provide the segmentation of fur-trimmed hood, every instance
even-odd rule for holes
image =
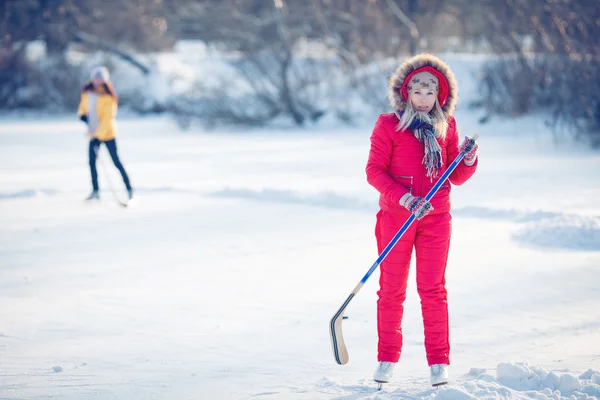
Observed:
[[[416,71],[422,69],[427,70],[437,76],[439,81],[439,87],[438,100],[446,117],[452,116],[454,110],[458,99],[458,90],[455,75],[447,64],[436,56],[426,53],[422,53],[411,57],[404,61],[396,70],[390,78],[388,86],[388,97],[390,104],[394,111],[401,111],[405,109],[407,102],[407,95],[406,88],[407,78],[411,76]]]

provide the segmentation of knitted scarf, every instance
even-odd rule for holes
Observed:
[[[412,131],[417,139],[424,143],[424,156],[422,161],[427,170],[426,176],[430,177],[430,181],[437,177],[440,170],[443,164],[442,161],[441,148],[436,139],[433,126],[417,116],[412,122],[408,128]]]

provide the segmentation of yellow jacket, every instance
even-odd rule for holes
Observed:
[[[90,129],[90,133],[96,138],[101,141],[106,141],[114,139],[116,135],[115,120],[117,109],[117,98],[115,93],[110,84],[106,84],[99,87],[94,88],[89,81],[84,86],[81,94],[81,98],[78,110],[78,117],[86,116]],[[90,96],[95,95],[96,104],[94,110],[89,110]],[[93,115],[90,113],[96,113]]]

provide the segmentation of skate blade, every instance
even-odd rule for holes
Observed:
[[[441,382],[439,383],[433,384],[431,385],[435,388],[440,388],[438,387],[446,385],[449,383],[447,382]]]
[[[377,390],[380,391],[386,386],[390,383],[388,382],[386,382],[374,381],[377,382]]]

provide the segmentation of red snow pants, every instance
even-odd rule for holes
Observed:
[[[449,364],[449,330],[447,296],[445,285],[445,273],[451,234],[451,216],[448,212],[426,216],[420,220],[415,220],[380,265],[380,287],[377,304],[378,352],[378,361],[398,362],[402,348],[403,338],[401,324],[406,296],[407,283],[413,246],[416,251],[416,272],[417,290],[420,296],[425,338],[424,342],[428,364]],[[376,237],[380,254],[404,223],[410,214],[400,215],[381,211],[377,214]]]

